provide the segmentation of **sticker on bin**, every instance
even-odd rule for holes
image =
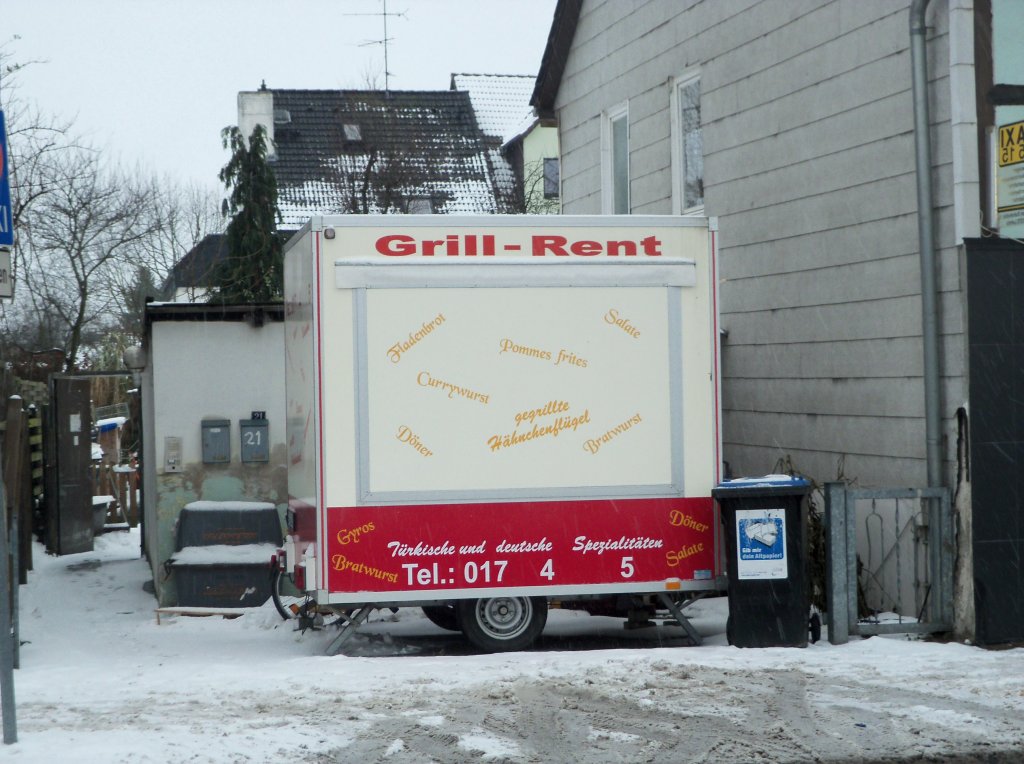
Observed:
[[[736,511],[737,575],[740,580],[761,579],[784,579],[788,577],[787,551],[785,545],[785,509],[752,509]]]

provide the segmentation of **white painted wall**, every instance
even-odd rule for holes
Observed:
[[[143,502],[146,536],[146,552],[152,568],[159,604],[175,604],[174,576],[166,577],[162,565],[175,552],[176,524],[181,509],[190,502],[200,500],[222,501],[231,500],[268,501],[275,504],[282,516],[287,502],[287,461],[284,376],[284,322],[267,319],[261,328],[244,321],[152,320],[147,343],[147,366],[142,375],[144,417]],[[239,420],[248,419],[253,411],[264,411],[269,425],[270,461],[265,463],[241,463]],[[204,418],[230,419],[231,462],[227,464],[203,464],[201,423]],[[165,468],[165,437],[181,438],[181,472],[168,472]]]
[[[255,328],[243,321],[218,322],[158,321],[152,326],[152,348],[149,360],[153,371],[154,427],[158,456],[157,474],[163,474],[165,435],[182,437],[182,464],[201,462],[201,419],[214,418],[231,420],[232,462],[240,459],[238,420],[248,418],[253,410],[266,411],[272,445],[285,443],[284,341],[283,323],[268,321],[263,327]]]

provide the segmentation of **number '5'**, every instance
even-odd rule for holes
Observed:
[[[622,557],[620,573],[623,578],[630,578],[634,575],[633,556]]]

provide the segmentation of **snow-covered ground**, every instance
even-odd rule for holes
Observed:
[[[324,656],[331,632],[296,633],[268,604],[237,619],[166,617],[157,626],[154,599],[142,589],[149,570],[139,557],[137,532],[99,536],[95,552],[53,559],[35,547],[35,569],[21,592],[21,668],[15,672],[18,743],[0,747],[0,761],[51,762],[631,762],[944,761],[1024,761],[1024,649],[989,651],[958,644],[938,644],[898,637],[855,640],[843,647],[821,642],[804,649],[743,650],[725,645],[725,598],[700,601],[689,612],[706,645],[691,648],[668,627],[625,632],[619,620],[553,610],[540,645],[527,653],[476,655],[458,637],[436,628],[416,610],[379,613],[338,657]]]

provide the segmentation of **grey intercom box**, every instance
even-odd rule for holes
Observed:
[[[164,441],[164,448],[165,462],[164,471],[168,473],[176,473],[182,471],[182,438],[175,436],[165,436]]]
[[[249,419],[247,420],[239,420],[241,443],[241,462],[269,462],[269,422],[265,419]]]
[[[230,463],[231,450],[230,441],[230,420],[224,419],[207,419],[202,421],[202,457],[204,463]]]

